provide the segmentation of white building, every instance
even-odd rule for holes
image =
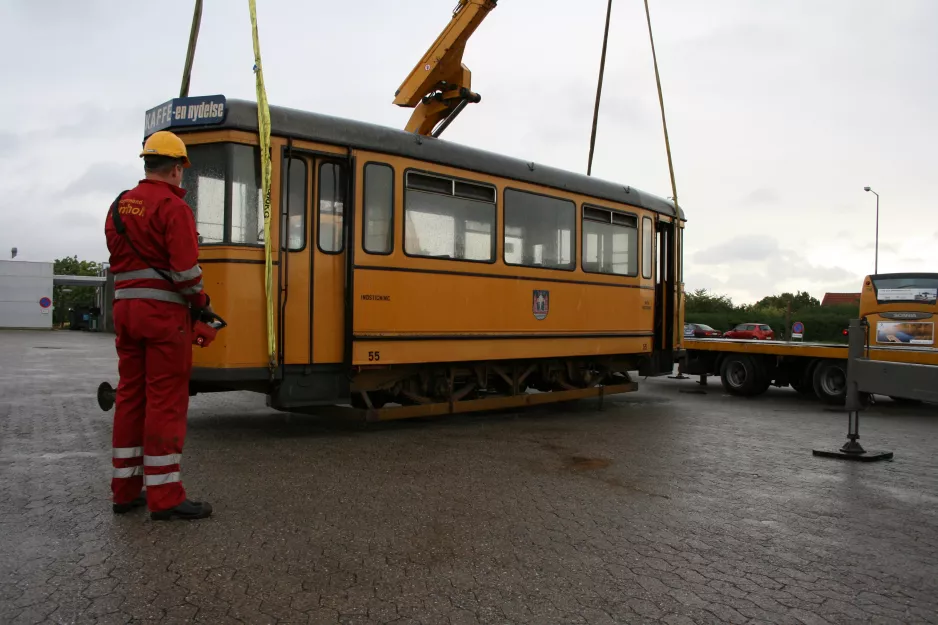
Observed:
[[[0,328],[37,329],[52,329],[53,290],[54,266],[52,262],[37,262],[10,260],[1,260],[0,265]]]

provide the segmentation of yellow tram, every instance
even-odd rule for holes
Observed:
[[[212,96],[173,100],[147,112],[146,134],[169,128],[186,142],[192,166],[185,174],[186,199],[195,211],[205,289],[228,326],[208,348],[194,350],[191,393],[250,390],[267,394],[269,406],[282,410],[315,412],[320,407],[352,404],[374,420],[518,406],[636,390],[628,371],[657,375],[671,372],[682,335],[682,234],[685,218],[673,202],[621,185],[400,130],[288,108],[270,107],[272,243],[275,362],[268,361],[264,221],[256,103]]]

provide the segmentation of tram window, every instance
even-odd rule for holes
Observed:
[[[582,236],[582,267],[585,272],[636,276],[638,256],[637,252],[638,234],[636,217],[610,210],[584,206],[583,211]]]
[[[289,189],[284,198],[284,204],[282,210],[286,218],[286,239],[281,244],[286,243],[286,248],[292,251],[302,250],[306,243],[305,233],[306,229],[306,204],[307,170],[306,160],[299,158],[285,159],[284,164],[289,163]]]
[[[263,205],[260,176],[259,159],[259,151],[257,147],[241,144],[230,144],[232,164],[231,199],[231,225],[230,242],[236,244],[257,244],[263,242]]]
[[[406,172],[404,241],[405,254],[417,256],[485,262],[494,262],[495,242],[494,236],[496,215],[495,190],[493,186],[457,180],[415,172]]]
[[[511,189],[506,189],[505,194],[505,247],[504,260],[506,264],[543,268],[570,270],[575,269],[574,248],[574,238],[576,215],[576,207],[572,201]]]
[[[393,169],[388,165],[376,163],[368,163],[364,169],[363,226],[363,247],[366,252],[374,254],[390,254],[393,248]]]
[[[255,146],[233,143],[189,145],[187,149],[192,166],[184,171],[181,185],[187,191],[186,200],[193,209],[200,245],[213,244],[263,245],[263,208],[260,177],[259,149]]]
[[[413,172],[408,172],[407,177],[407,188],[431,192],[441,193],[447,195],[453,195],[454,181],[451,179]]]
[[[679,256],[678,270],[677,283],[683,283],[683,234],[684,230],[680,227],[676,227],[677,235],[677,249]]]
[[[346,184],[344,168],[340,165],[335,163],[321,163],[319,171],[319,249],[325,253],[341,253],[344,248],[344,205]]]
[[[453,191],[455,196],[469,199],[473,199],[494,204],[495,200],[496,191],[494,187],[478,185],[459,181],[454,181]]]
[[[642,274],[643,278],[652,278],[653,262],[653,233],[652,220],[647,217],[643,217],[642,222]]]
[[[222,144],[189,145],[187,150],[192,166],[184,170],[181,186],[187,191],[186,200],[194,211],[197,229],[202,244],[220,243],[224,242],[225,200],[225,176],[227,160],[226,156],[227,146]]]

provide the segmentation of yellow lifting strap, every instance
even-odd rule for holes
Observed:
[[[274,319],[272,274],[272,256],[270,231],[271,211],[270,186],[271,174],[270,143],[270,134],[271,130],[269,109],[264,82],[258,33],[255,0],[248,0],[249,2],[255,63],[254,67],[257,97],[258,130],[260,145],[264,225],[265,273],[265,284],[269,365],[271,372],[276,367],[277,361]]]
[[[270,189],[271,171],[270,146],[270,120],[269,109],[263,77],[257,22],[255,0],[249,0],[249,7],[252,30],[253,47],[255,59],[254,68],[257,97],[258,129],[262,172],[262,191],[264,215],[265,285],[266,307],[266,318],[269,366],[272,374],[277,363],[272,275],[272,255],[270,229],[271,211]],[[187,53],[180,90],[180,98],[188,95],[191,71],[198,37],[202,12],[202,0],[196,0]]]

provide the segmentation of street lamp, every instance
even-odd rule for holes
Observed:
[[[879,197],[878,193],[874,191],[868,186],[864,187],[864,191],[874,193],[876,196],[876,225],[875,248],[874,275],[878,273],[878,236],[879,214]]]

